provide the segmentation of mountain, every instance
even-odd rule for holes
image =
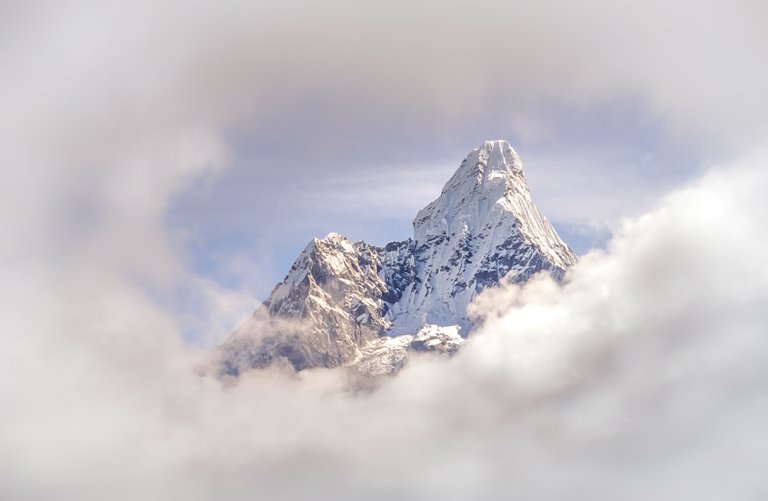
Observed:
[[[296,370],[318,367],[353,366],[366,375],[396,373],[413,351],[433,351],[451,354],[457,350],[471,330],[466,307],[479,292],[504,280],[520,283],[545,270],[559,281],[577,258],[532,201],[519,156],[506,141],[487,141],[469,153],[435,200],[416,214],[413,238],[379,247],[362,242],[353,243],[335,232],[322,239],[313,239],[296,260],[282,283],[278,284],[254,317],[217,350],[220,372],[231,375],[277,363],[289,364]]]

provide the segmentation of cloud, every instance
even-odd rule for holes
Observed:
[[[582,5],[476,3],[471,7],[422,2],[368,6],[339,1],[325,4],[211,3],[3,3],[0,62],[2,201],[0,258],[0,497],[11,499],[327,498],[546,498],[710,499],[762,497],[764,399],[765,249],[764,154],[712,173],[695,186],[671,195],[653,212],[628,224],[606,252],[585,258],[562,289],[545,280],[488,294],[477,306],[485,326],[455,359],[422,358],[373,393],[353,393],[342,372],[313,370],[290,378],[278,371],[255,372],[229,388],[197,374],[205,354],[183,343],[181,327],[190,320],[166,307],[168,290],[180,284],[202,284],[202,312],[221,303],[235,312],[243,300],[195,277],[182,262],[165,220],[168,204],[194,180],[225,167],[235,155],[232,137],[246,133],[263,138],[263,147],[299,148],[303,158],[357,158],[356,141],[394,123],[406,132],[444,123],[472,124],[503,106],[510,111],[552,101],[576,108],[629,95],[641,100],[677,134],[724,143],[733,149],[756,141],[766,115],[762,4],[748,2],[636,4],[593,2]],[[315,171],[309,162],[296,169],[297,177]]]
[[[388,122],[414,131],[445,121],[481,120],[496,111],[528,127],[542,119],[541,109],[557,103],[578,108],[637,98],[680,134],[702,134],[711,141],[749,142],[764,127],[766,74],[759,58],[768,41],[759,20],[765,9],[757,2],[647,2],[642,4],[596,0],[565,5],[550,2],[510,3],[491,0],[449,6],[430,0],[367,5],[337,0],[319,5],[309,2],[210,5],[205,3],[165,1],[152,7],[140,2],[129,5],[77,2],[64,7],[44,2],[39,9],[13,8],[7,20],[11,52],[5,61],[12,78],[6,80],[5,87],[37,82],[38,102],[19,101],[9,108],[39,125],[35,112],[59,109],[85,120],[100,119],[99,112],[120,111],[116,124],[150,126],[141,118],[151,114],[158,129],[177,119],[231,125],[233,116],[250,123],[255,135],[279,135],[288,147],[302,140],[316,157],[324,150],[336,154]],[[68,142],[72,131],[53,121],[46,126],[65,132]],[[120,136],[120,130],[109,126],[101,134]],[[532,110],[530,120],[514,117]],[[146,96],[162,97],[166,103],[153,102]]]
[[[585,228],[613,226],[630,205],[633,216],[715,154],[748,146],[766,126],[766,77],[761,58],[767,37],[758,22],[764,9],[755,2],[606,2],[594,0],[566,6],[549,2],[484,2],[449,6],[425,0],[364,6],[348,2],[229,3],[225,6],[173,1],[150,6],[76,3],[54,16],[46,9],[13,23],[28,42],[13,53],[26,63],[9,67],[8,95],[9,130],[26,123],[52,125],[31,135],[30,151],[40,149],[38,138],[56,138],[66,129],[66,144],[80,144],[97,165],[111,164],[92,145],[114,154],[137,135],[171,144],[164,136],[186,130],[192,144],[222,142],[217,162],[235,166],[218,179],[217,189],[177,212],[172,223],[196,230],[207,241],[231,242],[228,253],[247,253],[258,247],[270,247],[264,254],[288,253],[256,293],[263,298],[273,281],[281,279],[284,265],[312,237],[336,230],[380,243],[407,236],[410,211],[399,224],[379,219],[377,211],[348,211],[345,216],[325,213],[331,204],[319,178],[373,179],[372,171],[393,165],[413,164],[414,176],[403,178],[418,194],[433,189],[425,174],[436,159],[449,158],[452,167],[483,138],[503,136],[517,143],[525,163],[547,179],[559,178],[575,149],[581,156],[566,188],[544,182],[533,194],[544,202],[551,220]],[[648,165],[631,164],[626,155],[597,159],[607,143],[643,142],[633,127],[615,138],[603,129],[621,129],[621,120],[653,123],[657,134],[671,136],[677,148],[695,152],[689,163],[663,161],[670,148],[653,148],[659,159]],[[396,199],[403,190],[389,184],[362,186],[364,200]],[[615,112],[628,107],[637,111],[587,123],[567,118],[598,108]],[[584,149],[564,145],[585,128],[597,129]],[[531,152],[534,146],[551,154],[540,163]],[[29,93],[29,81],[40,81],[41,92]],[[54,110],[61,118],[37,115]],[[221,279],[218,274],[202,268],[201,273]]]
[[[761,261],[767,252],[764,155],[709,173],[704,179],[665,198],[653,212],[628,223],[605,252],[592,253],[573,269],[562,288],[543,276],[523,287],[509,286],[483,294],[473,308],[482,325],[458,355],[450,359],[422,357],[373,392],[353,392],[341,371],[313,370],[290,376],[278,370],[248,373],[235,385],[226,387],[195,372],[204,356],[181,343],[175,319],[150,301],[142,290],[100,270],[96,273],[50,269],[18,279],[6,268],[4,279],[27,286],[12,292],[2,289],[9,308],[2,316],[2,351],[0,474],[3,498],[164,499],[171,497],[249,499],[253,497],[413,499],[436,496],[452,499],[520,496],[529,499],[575,498],[668,499],[759,498],[763,492],[761,460],[768,451],[761,432],[768,411],[763,396],[765,335],[768,276]]]

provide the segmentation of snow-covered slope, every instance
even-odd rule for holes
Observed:
[[[437,199],[419,212],[414,221],[416,272],[417,280],[411,282],[389,314],[396,331],[411,331],[426,323],[444,325],[457,323],[467,330],[466,308],[473,297],[485,287],[496,285],[505,276],[516,282],[523,282],[539,271],[550,270],[558,279],[577,258],[533,203],[523,174],[522,163],[507,141],[486,141],[481,147],[470,152]]]
[[[320,240],[314,239],[297,259],[283,282],[277,285],[264,305],[266,318],[282,321],[282,328],[255,336],[243,334],[245,327],[219,348],[222,371],[233,375],[253,367],[262,367],[278,360],[286,360],[296,369],[355,365],[363,373],[376,375],[396,372],[405,362],[408,353],[415,350],[454,353],[471,329],[466,313],[468,303],[484,288],[498,284],[502,278],[522,283],[539,271],[548,271],[558,279],[577,258],[532,202],[518,155],[506,141],[487,141],[467,155],[438,198],[419,212],[414,221],[414,238],[377,247],[360,242],[354,244],[335,232]]]

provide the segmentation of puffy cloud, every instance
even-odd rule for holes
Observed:
[[[763,494],[761,462],[768,450],[761,430],[768,411],[764,395],[768,275],[762,262],[767,250],[764,156],[734,166],[713,171],[695,185],[671,194],[653,212],[628,223],[606,251],[587,255],[560,287],[543,275],[524,287],[508,286],[484,294],[473,307],[482,326],[454,359],[422,357],[374,391],[356,392],[342,371],[313,370],[293,375],[274,370],[249,373],[230,386],[197,375],[202,356],[181,344],[174,319],[118,277],[54,271],[25,277],[26,288],[3,292],[13,309],[3,313],[3,362],[0,475],[4,498],[148,499],[277,496],[304,498],[492,498],[515,496],[538,499],[613,497],[622,499],[757,498]]]
[[[657,210],[627,225],[607,251],[586,257],[561,288],[541,278],[528,286],[489,292],[476,306],[484,326],[453,360],[422,358],[373,392],[354,392],[340,371],[313,371],[291,376],[277,371],[256,372],[227,387],[198,373],[206,355],[183,343],[179,327],[190,320],[164,307],[165,287],[202,287],[202,310],[221,304],[234,316],[248,302],[186,272],[164,221],[169,201],[194,180],[227,164],[233,131],[245,128],[285,148],[308,136],[306,155],[329,152],[353,133],[365,135],[387,121],[425,126],[446,120],[475,120],[504,96],[515,106],[532,106],[549,99],[575,106],[636,95],[678,132],[738,145],[756,138],[766,115],[761,4],[680,2],[638,5],[596,1],[577,6],[476,3],[470,8],[423,2],[362,7],[358,4],[232,3],[215,7],[202,3],[3,3],[2,12],[0,159],[3,168],[0,267],[0,498],[18,499],[321,498],[527,497],[548,498],[758,498],[764,495],[759,466],[767,451],[760,431],[767,415],[763,394],[766,311],[764,155],[711,173],[697,185],[670,195]]]

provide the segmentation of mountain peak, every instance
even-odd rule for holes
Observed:
[[[470,157],[477,150],[480,157],[484,157],[486,170],[494,171],[513,172],[522,171],[522,163],[517,153],[506,140],[485,140],[482,146],[470,153]]]
[[[356,365],[362,372],[395,372],[402,364],[408,350],[434,350],[452,353],[473,327],[467,317],[467,306],[483,289],[497,285],[503,278],[520,283],[545,270],[559,280],[576,257],[533,203],[524,177],[521,159],[506,140],[485,141],[466,156],[437,199],[420,211],[414,221],[414,238],[391,243],[382,248],[361,242],[353,243],[340,234],[332,233],[321,239],[313,239],[295,262],[284,281],[276,286],[264,305],[270,317],[299,322],[304,327],[265,340],[253,339],[250,345],[230,343],[223,347],[225,372],[236,374],[242,369],[264,366],[277,359],[285,358],[297,369],[321,366]]]
[[[455,177],[470,179],[477,182],[484,188],[490,187],[503,180],[506,184],[522,177],[523,165],[517,153],[506,140],[486,140],[481,146],[471,151],[465,158]],[[450,180],[446,187],[451,184]]]
[[[331,232],[321,239],[315,238],[310,242],[307,249],[314,250],[331,250],[349,253],[354,253],[355,251],[353,244],[344,235],[335,232]]]
[[[487,140],[479,147],[472,150],[464,159],[455,173],[445,185],[439,197],[419,212],[414,220],[415,238],[418,243],[439,237],[474,232],[476,224],[483,224],[488,214],[500,208],[499,203],[504,197],[519,197],[530,203],[530,194],[523,172],[523,165],[517,153],[506,140]]]
[[[468,212],[486,212],[492,208],[494,202],[508,193],[515,193],[524,197],[530,197],[523,171],[523,165],[517,153],[506,140],[485,140],[481,146],[470,151],[454,174],[444,186],[439,198],[420,211],[414,221],[414,226],[418,227],[425,216],[435,211],[437,205],[442,206],[443,215],[452,219],[448,213],[459,216]]]
[[[329,243],[336,243],[341,242],[348,241],[346,237],[339,233],[335,232],[331,232],[321,239],[313,239],[315,240],[324,242]]]
[[[533,203],[523,172],[523,162],[506,140],[487,141],[469,153],[443,189],[439,197],[420,211],[414,221],[414,237],[419,263],[418,270],[424,287],[405,295],[399,310],[404,312],[403,319],[394,319],[395,327],[402,323],[411,331],[422,319],[420,315],[426,311],[425,322],[441,325],[456,323],[467,329],[466,307],[475,295],[486,287],[496,284],[509,273],[513,281],[524,282],[538,271],[549,270],[556,276],[561,276],[565,269],[576,261],[576,257]]]

